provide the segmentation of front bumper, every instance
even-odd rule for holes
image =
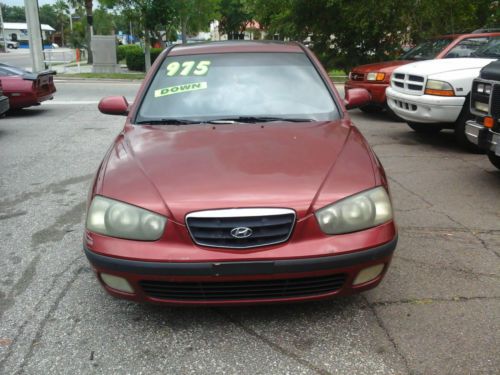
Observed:
[[[374,83],[362,81],[354,81],[350,80],[345,83],[345,91],[355,88],[362,88],[367,90],[371,95],[371,99],[370,104],[375,104],[381,107],[385,106],[386,102],[386,90],[389,85],[390,84],[385,82],[379,83]]]
[[[399,92],[388,86],[386,92],[388,105],[398,116],[410,122],[425,123],[454,123],[458,118],[465,102],[465,97],[445,97],[429,95],[411,95]]]
[[[496,156],[500,156],[500,133],[495,132],[489,129],[478,123],[474,120],[470,120],[466,122],[466,134],[467,138],[471,143],[475,144],[480,148],[489,151],[493,152]]]
[[[136,301],[177,305],[225,305],[294,302],[316,300],[360,292],[377,286],[385,275],[397,243],[397,236],[390,241],[379,246],[350,253],[331,256],[280,260],[220,262],[150,262],[117,258],[98,254],[84,247],[85,253],[101,283],[108,293],[114,296]],[[134,293],[125,293],[109,287],[101,278],[102,273],[125,278],[133,289]],[[383,270],[373,279],[357,285],[352,283],[361,271],[376,265],[383,265]],[[195,298],[178,293],[194,288],[199,292]],[[204,292],[204,285],[210,285],[210,294]],[[296,280],[302,286],[287,287],[286,284],[297,285]],[[330,280],[333,276],[336,280],[334,285]],[[213,294],[215,284],[218,295]],[[159,297],[158,293],[167,293]]]

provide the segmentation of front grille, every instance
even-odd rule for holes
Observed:
[[[213,247],[243,249],[264,246],[281,243],[287,241],[291,234],[295,221],[295,211],[287,209],[234,209],[232,210],[224,210],[202,211],[187,215],[186,222],[189,231],[194,242],[199,245]]]
[[[400,108],[405,110],[414,112],[418,109],[417,105],[406,102],[399,100],[393,100],[393,103]]]
[[[492,88],[491,107],[491,111],[492,117],[496,119],[497,121],[500,117],[500,85],[494,84]]]
[[[351,80],[356,81],[363,81],[364,79],[364,75],[363,73],[351,72],[350,76]]]
[[[394,73],[391,80],[393,88],[397,89],[397,91],[404,92],[411,94],[421,94],[424,90],[424,86],[425,78],[422,76],[413,75],[401,73]]]
[[[138,282],[146,295],[153,298],[170,300],[191,301],[243,300],[268,299],[288,298],[319,295],[334,292],[341,289],[347,277],[346,273],[326,276],[310,278],[269,280],[225,282],[177,282],[155,281],[145,280]]]

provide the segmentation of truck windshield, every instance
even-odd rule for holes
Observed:
[[[180,125],[196,122],[219,121],[252,122],[248,119],[271,121],[287,119],[293,122],[333,120],[340,117],[334,100],[318,72],[305,54],[297,53],[218,53],[175,56],[167,56],[156,72],[155,76],[140,105],[135,123],[171,123]]]
[[[401,60],[424,60],[433,59],[454,40],[450,38],[443,38],[441,39],[434,39],[426,41],[416,46],[398,58]]]

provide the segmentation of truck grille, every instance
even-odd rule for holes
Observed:
[[[292,279],[278,279],[251,281],[221,282],[178,282],[156,281],[140,281],[139,283],[145,294],[150,297],[159,299],[189,301],[246,300],[287,298],[320,295],[337,291],[341,289],[346,279],[346,274],[336,274],[325,276],[308,278]]]
[[[491,105],[491,116],[497,120],[500,118],[500,85],[494,84],[492,88]]]
[[[364,74],[362,73],[355,72],[351,72],[350,75],[350,79],[354,81],[363,81],[364,79]]]
[[[281,243],[287,241],[291,234],[295,221],[295,211],[288,209],[238,209],[203,211],[188,214],[186,218],[186,224],[193,240],[196,244],[210,247],[243,249],[271,245]]]
[[[423,94],[425,86],[425,77],[411,74],[400,73],[396,73],[392,75],[391,81],[392,86],[395,90],[406,93],[410,94],[417,95]]]

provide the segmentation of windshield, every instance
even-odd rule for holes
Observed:
[[[467,57],[488,58],[500,58],[500,36],[496,36],[494,37],[484,38],[476,40],[472,43],[463,47],[463,49],[466,49],[469,54]]]
[[[454,40],[450,38],[443,38],[441,39],[434,39],[423,42],[404,54],[398,59],[402,60],[424,60],[433,59]]]
[[[306,55],[301,53],[224,53],[167,57],[158,70],[139,108],[136,123],[159,122],[165,119],[176,120],[175,124],[233,119],[238,120],[273,121],[282,119],[311,121],[320,120],[333,120],[339,118],[338,110],[324,82]]]

